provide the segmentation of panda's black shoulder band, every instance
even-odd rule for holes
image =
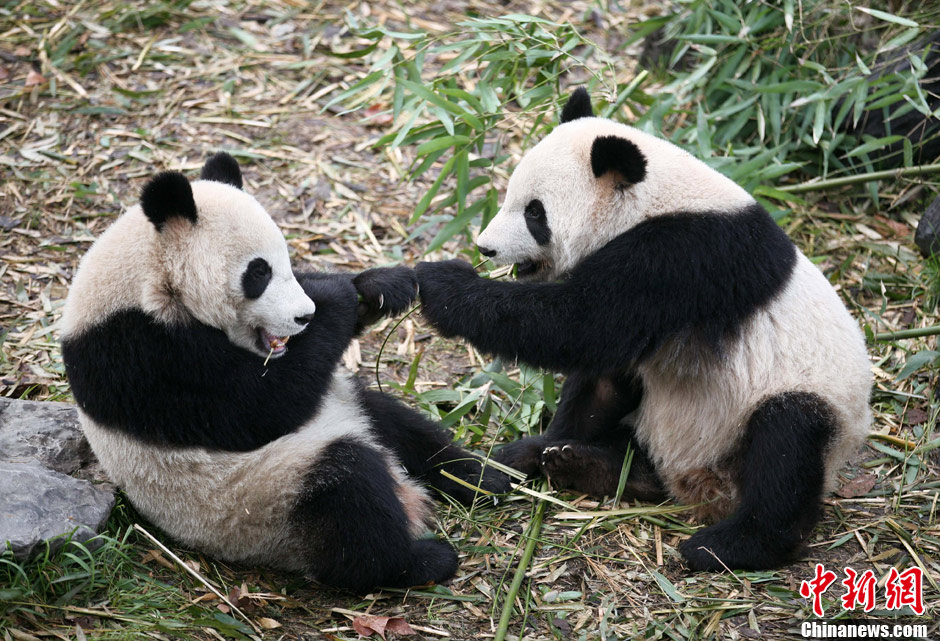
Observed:
[[[488,280],[451,269],[429,267],[418,271],[424,315],[444,336],[462,336],[480,350],[542,368],[565,372],[578,371],[600,374],[628,369],[653,354],[671,339],[685,340],[719,356],[754,312],[768,305],[788,284],[797,259],[797,248],[764,209],[756,202],[737,212],[683,212],[652,218],[617,237],[580,263],[563,282],[525,283]]]
[[[214,450],[249,451],[293,431],[315,415],[356,328],[358,302],[354,286],[346,275],[318,274],[314,277],[299,273],[299,281],[318,309],[305,331],[291,338],[285,355],[264,365],[264,358],[233,345],[223,331],[195,321],[184,325],[165,325],[138,309],[123,310],[79,333],[62,339],[62,352],[73,395],[83,411],[100,424],[124,432],[149,443],[174,446],[198,446]]]

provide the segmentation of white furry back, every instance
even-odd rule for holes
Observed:
[[[637,436],[648,446],[666,483],[688,469],[713,467],[728,456],[741,441],[750,414],[765,398],[791,391],[815,393],[830,403],[838,417],[837,431],[827,453],[828,489],[832,489],[837,469],[861,446],[869,431],[872,417],[868,402],[871,384],[870,364],[861,331],[823,274],[800,252],[790,282],[772,303],[758,312],[746,323],[739,341],[735,341],[722,362],[709,366],[670,357],[670,351],[682,353],[669,345],[640,369],[644,384],[644,398],[637,418]]]
[[[298,430],[251,452],[225,452],[194,448],[178,448],[147,445],[116,430],[105,428],[80,412],[83,429],[96,454],[112,480],[124,489],[136,509],[181,543],[228,561],[262,564],[302,573],[310,542],[291,529],[289,520],[305,479],[324,449],[336,439],[347,438],[375,445],[351,379],[337,375],[316,417]],[[400,472],[397,463],[389,457],[390,469],[399,482],[398,494],[412,519],[412,530],[423,531],[428,509],[426,492]]]

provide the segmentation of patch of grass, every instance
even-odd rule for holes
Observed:
[[[784,177],[800,176],[817,179],[870,172],[878,168],[932,163],[940,130],[929,98],[940,61],[934,27],[940,12],[933,5],[906,5],[895,13],[825,0],[742,4],[727,0],[696,0],[676,5],[676,11],[638,25],[638,35],[661,29],[667,87],[639,120],[641,126],[666,131],[674,141],[683,144],[750,189],[768,187]],[[868,182],[868,194],[878,203],[877,184]]]
[[[216,608],[214,603],[194,600],[207,595],[207,591],[189,581],[166,559],[148,550],[130,524],[132,511],[119,501],[104,533],[84,544],[69,541],[53,554],[46,550],[27,563],[19,563],[7,551],[0,558],[0,630],[6,630],[16,638],[22,638],[25,632],[55,636],[78,634],[79,629],[89,637],[103,639],[132,639],[149,632],[187,638],[211,628],[225,637],[243,639],[252,632],[251,628]],[[191,558],[190,562],[199,565],[200,561]]]
[[[468,233],[478,220],[485,226],[499,210],[495,176],[506,172],[512,155],[506,148],[506,127],[522,127],[512,135],[530,142],[553,128],[559,107],[558,90],[562,77],[575,73],[592,77],[618,95],[617,107],[629,101],[639,82],[617,82],[618,75],[608,55],[574,26],[520,13],[496,17],[473,17],[459,22],[444,34],[411,27],[405,32],[347,15],[350,32],[363,43],[363,47],[334,52],[335,56],[348,59],[362,58],[368,62],[363,77],[331,98],[326,106],[342,105],[351,110],[362,109],[365,119],[387,121],[389,131],[373,143],[378,148],[414,147],[414,158],[403,171],[409,180],[416,180],[433,168],[434,180],[417,204],[408,224],[424,223],[415,229],[415,236],[430,226],[440,227],[427,246],[426,252],[434,251],[458,234],[468,241]],[[453,207],[456,215],[441,215]]]

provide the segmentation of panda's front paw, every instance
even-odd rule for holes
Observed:
[[[354,278],[353,282],[360,297],[359,308],[359,324],[362,326],[370,324],[385,316],[397,315],[406,312],[417,296],[417,278],[414,270],[401,266],[389,268],[376,268],[363,271]]]
[[[423,314],[427,320],[445,336],[462,333],[456,325],[459,324],[460,305],[465,303],[471,293],[470,286],[480,278],[472,266],[464,261],[455,259],[441,262],[423,262],[418,264],[416,268]]]
[[[511,489],[511,478],[492,467],[485,465],[485,461],[467,452],[455,449],[451,452],[455,458],[441,465],[440,470],[446,471],[450,475],[466,483],[459,483],[440,473],[433,475],[430,480],[432,485],[444,494],[465,505],[471,505],[477,496],[509,493]]]

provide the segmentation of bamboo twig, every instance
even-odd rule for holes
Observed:
[[[206,579],[200,574],[188,565],[168,548],[136,522],[133,527],[164,552],[186,571],[204,585],[243,618],[256,633],[261,634],[261,630],[257,627],[253,621],[223,594],[217,589]]]
[[[929,327],[900,330],[893,332],[886,332],[875,334],[874,341],[887,341],[930,336],[940,334],[940,325],[927,326]]]
[[[511,584],[503,606],[498,627],[494,636],[494,641],[504,641],[507,634],[509,623],[513,613],[513,606],[533,555],[539,536],[547,503],[545,500],[540,500],[533,518],[526,535],[528,539]]]
[[[791,193],[800,193],[814,191],[883,179],[930,174],[940,172],[940,164],[931,164],[904,168],[878,171],[832,179],[806,182],[793,185],[787,185],[775,188],[781,191]]]

